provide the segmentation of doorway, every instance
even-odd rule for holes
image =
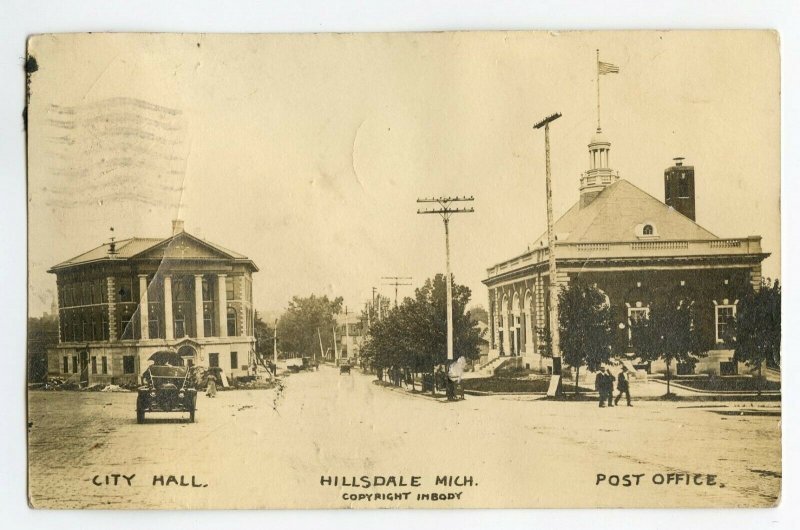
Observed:
[[[84,350],[80,352],[79,356],[80,364],[80,385],[83,387],[88,386],[89,382],[89,371],[88,352]]]

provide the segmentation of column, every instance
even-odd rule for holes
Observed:
[[[525,305],[526,310],[524,311],[525,317],[525,330],[526,354],[529,356],[535,353],[534,344],[534,324],[533,326],[534,314],[533,307],[534,303],[533,294],[528,294],[525,299],[526,304]]]
[[[504,293],[500,310],[503,317],[503,349],[504,355],[508,356],[510,355],[511,333],[510,312],[508,308],[507,298]]]
[[[204,336],[203,303],[202,290],[202,274],[195,274],[194,277],[195,322],[196,338],[203,338]]]
[[[226,274],[218,274],[217,277],[218,299],[218,309],[219,337],[227,337],[227,307]]]
[[[241,301],[237,315],[239,327],[239,336],[248,336],[248,331],[247,324],[248,320],[247,316],[251,310],[251,306],[246,298],[246,293],[245,288],[246,278],[243,274],[238,276],[234,277],[234,288],[238,290],[238,299]]]
[[[108,303],[107,304],[108,317],[109,335],[109,340],[112,342],[117,340],[116,302],[117,296],[115,279],[112,275],[106,278],[107,296]]]
[[[147,279],[147,275],[143,274],[139,274],[139,285],[140,301],[139,305],[140,313],[140,332],[142,340],[147,340],[149,337],[149,313],[147,289],[148,285]]]
[[[171,340],[174,338],[174,330],[172,296],[171,276],[167,275],[164,278],[164,298],[165,320],[165,340]]]

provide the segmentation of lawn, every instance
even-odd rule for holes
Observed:
[[[767,390],[776,391],[781,389],[781,382],[765,381],[760,381],[754,377],[732,376],[725,376],[723,377],[700,377],[680,379],[680,378],[671,380],[683,386],[698,390],[707,391],[727,391],[754,392],[758,390],[760,385],[761,390]]]
[[[550,379],[545,377],[532,379],[524,378],[510,378],[497,377],[466,379],[462,383],[465,390],[472,390],[486,392],[505,392],[524,393],[547,392],[550,383]],[[568,382],[564,384],[564,390],[573,390],[575,385]],[[581,391],[588,392],[592,390],[580,386]]]

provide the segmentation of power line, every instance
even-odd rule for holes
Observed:
[[[400,280],[411,280],[414,278],[410,277],[393,276],[381,277],[381,279],[386,280],[393,280],[395,281],[382,284],[384,285],[389,285],[395,287],[395,307],[399,306],[398,305],[398,286],[411,286],[413,283],[401,283]]]

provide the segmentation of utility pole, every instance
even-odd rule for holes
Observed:
[[[398,305],[398,286],[411,286],[411,283],[401,283],[400,280],[410,280],[414,278],[410,277],[389,276],[391,277],[382,277],[382,279],[387,280],[395,280],[392,282],[384,283],[384,285],[391,285],[395,287],[395,307],[399,306]]]
[[[553,218],[551,174],[549,133],[549,124],[562,116],[560,113],[555,113],[534,125],[534,129],[545,128],[546,183],[547,219],[548,254],[549,258],[548,266],[549,276],[549,318],[553,364],[553,375],[561,375],[561,359],[558,314],[557,270],[556,266],[554,224]]]
[[[447,301],[447,357],[448,361],[453,361],[454,356],[453,349],[453,311],[452,288],[452,277],[450,267],[449,221],[451,216],[456,213],[474,213],[474,208],[463,208],[451,207],[451,204],[466,201],[473,201],[474,197],[457,197],[450,197],[426,198],[416,200],[419,203],[438,203],[440,207],[435,209],[427,210],[418,210],[417,214],[440,214],[443,218],[445,230],[446,258],[446,279]]]
[[[334,323],[333,326],[333,334],[334,348],[334,352],[335,366],[339,366],[339,351],[336,340],[336,323]]]
[[[324,362],[325,358],[325,354],[323,349],[323,345],[321,337],[320,329],[319,327],[317,328],[320,347],[321,356]],[[315,361],[316,359],[316,354],[315,356]]]
[[[276,319],[275,322],[274,332],[273,345],[273,361],[276,366],[277,366],[277,331],[278,319]]]
[[[345,346],[347,350],[347,355],[349,360],[351,354],[350,342],[349,329],[349,324],[348,309],[345,305]]]

